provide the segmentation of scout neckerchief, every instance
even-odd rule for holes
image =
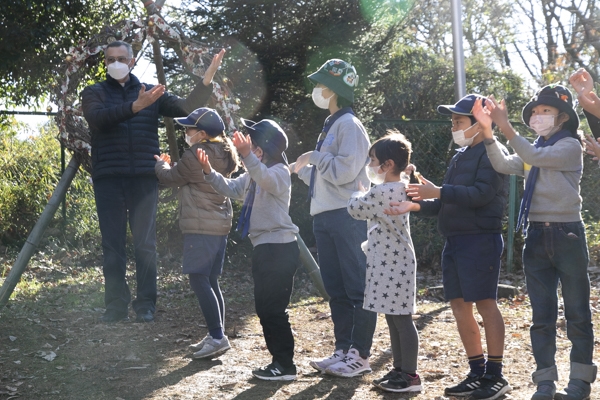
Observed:
[[[518,232],[519,228],[523,225],[523,234],[526,234],[528,216],[535,184],[539,173],[539,167],[532,166],[529,173],[520,207],[517,225],[514,231]],[[563,129],[547,139],[541,136],[535,140],[534,144],[535,148],[552,146],[558,141],[571,135],[569,131]]]
[[[245,199],[243,205],[236,227],[236,231],[242,231],[242,239],[246,237],[248,233],[250,226],[250,218],[255,197],[256,187],[256,182],[251,178],[247,194]],[[279,163],[278,161],[273,161],[266,164],[267,168]]]
[[[318,140],[316,147],[316,151],[319,151],[329,130],[334,123],[343,115],[348,113],[354,115],[354,113],[351,107],[344,107],[337,111],[333,114],[326,118],[323,128]],[[314,194],[314,184],[316,173],[316,166],[311,166],[311,174],[309,187],[308,194],[308,201],[310,201]]]

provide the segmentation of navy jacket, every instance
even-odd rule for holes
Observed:
[[[507,200],[509,177],[494,170],[487,155],[485,146],[482,142],[472,147],[466,147],[459,149],[451,161],[442,184],[440,199],[420,201],[421,210],[420,214],[431,216],[438,216],[438,228],[441,234],[446,237],[460,235],[486,233],[502,233],[502,218],[504,214]]]
[[[94,180],[105,177],[124,176],[128,177],[141,176],[155,176],[154,168],[156,163],[154,156],[160,154],[158,131],[159,116],[176,117],[184,117],[195,109],[204,106],[212,92],[212,85],[206,87],[201,81],[186,100],[166,92],[152,105],[134,114],[131,106],[138,97],[141,85],[137,77],[131,74],[124,86],[109,76],[103,81],[85,88],[82,93],[82,107],[84,116],[88,123],[91,132],[92,160],[92,176]],[[150,90],[154,85],[145,84],[146,90]]]

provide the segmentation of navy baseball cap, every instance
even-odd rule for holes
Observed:
[[[240,118],[243,125],[247,130],[251,138],[271,159],[288,165],[288,161],[285,152],[288,146],[288,137],[278,123],[269,119],[264,119],[258,122]]]
[[[195,127],[200,130],[204,130],[210,137],[215,137],[219,135],[225,130],[225,126],[223,120],[215,110],[210,108],[203,107],[195,110],[186,117],[184,118],[175,118],[174,120],[180,125],[187,127]]]
[[[459,100],[456,104],[452,105],[439,105],[437,108],[438,113],[446,115],[456,114],[468,116],[472,116],[472,110],[476,100],[480,98],[484,100],[482,105],[485,105],[486,98],[480,95],[474,94],[468,94]]]

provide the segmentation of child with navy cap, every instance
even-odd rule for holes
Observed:
[[[191,287],[196,295],[207,325],[208,333],[202,341],[190,346],[193,358],[213,358],[222,354],[230,348],[229,340],[224,334],[225,311],[223,299],[218,280],[222,273],[227,239],[232,223],[232,207],[229,199],[217,193],[204,178],[204,174],[199,169],[195,151],[200,148],[207,154],[216,169],[228,177],[238,169],[239,159],[231,141],[224,132],[225,127],[221,118],[215,110],[203,107],[195,110],[184,118],[174,118],[177,123],[185,127],[186,142],[192,147],[186,150],[177,164],[170,167],[170,158],[166,153],[156,157],[155,172],[161,184],[171,187],[178,187],[179,206],[179,225],[184,235],[183,273],[188,274]]]
[[[247,172],[234,179],[227,179],[211,167],[211,161],[203,149],[197,149],[197,156],[206,179],[218,193],[236,199],[245,199],[237,227],[243,237],[248,236],[254,247],[252,257],[252,271],[254,282],[254,294],[256,311],[263,329],[264,338],[268,349],[272,356],[272,363],[251,372],[255,377],[265,380],[295,380],[297,371],[293,360],[294,350],[294,340],[287,311],[292,291],[294,276],[299,263],[299,250],[296,239],[298,228],[292,221],[289,215],[289,209],[291,194],[291,175],[285,154],[288,144],[287,136],[281,127],[274,121],[265,119],[258,122],[242,119],[242,123],[249,134],[245,136],[239,132],[234,133],[233,142],[241,156]]]
[[[578,133],[579,119],[575,111],[571,92],[563,85],[553,84],[541,88],[522,110],[522,120],[539,135],[533,144],[517,133],[509,122],[505,101],[498,102],[491,96],[484,106],[480,100],[476,105],[474,113],[482,128],[486,149],[493,166],[499,172],[524,176],[525,186],[518,222],[526,234],[523,252],[523,264],[532,311],[533,324],[530,329],[532,349],[537,367],[531,378],[538,387],[531,400],[582,400],[590,398],[591,384],[596,378],[597,368],[593,361],[594,339],[590,306],[590,283],[587,271],[589,260],[585,229],[581,214],[580,182],[583,170],[582,142]],[[558,371],[555,359],[556,349],[557,319],[559,306],[557,293],[559,281],[561,285],[568,338],[571,342],[569,383],[564,392],[556,393],[555,383],[558,379]],[[510,156],[503,153],[491,133],[492,121],[496,123],[516,153]]]
[[[472,109],[479,95],[469,94],[453,105],[440,105],[437,110],[443,115],[451,115],[453,140],[461,147],[451,161],[441,186],[437,186],[422,177],[422,185],[409,184],[407,191],[413,202],[392,203],[388,212],[393,214],[410,211],[417,211],[426,216],[438,216],[438,230],[446,239],[442,255],[442,264],[444,295],[450,303],[461,339],[467,355],[470,370],[465,379],[456,385],[445,389],[445,396],[467,396],[471,399],[496,399],[512,389],[502,374],[505,333],[504,321],[497,305],[497,292],[503,244],[502,233],[502,219],[507,201],[508,177],[494,170],[486,153],[480,126],[474,118]],[[483,350],[479,327],[473,313],[474,303],[483,320],[488,355],[486,360]]]

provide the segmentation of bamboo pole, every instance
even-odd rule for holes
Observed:
[[[312,255],[308,249],[305,243],[302,239],[298,233],[296,236],[300,252],[300,260],[306,269],[311,279],[325,300],[329,301],[330,298],[325,289],[323,281],[321,276],[319,267]]]
[[[28,237],[13,266],[0,289],[0,309],[6,305],[14,289],[18,283],[29,262],[41,240],[45,231],[61,203],[81,163],[74,155],[65,170],[52,196]]]

